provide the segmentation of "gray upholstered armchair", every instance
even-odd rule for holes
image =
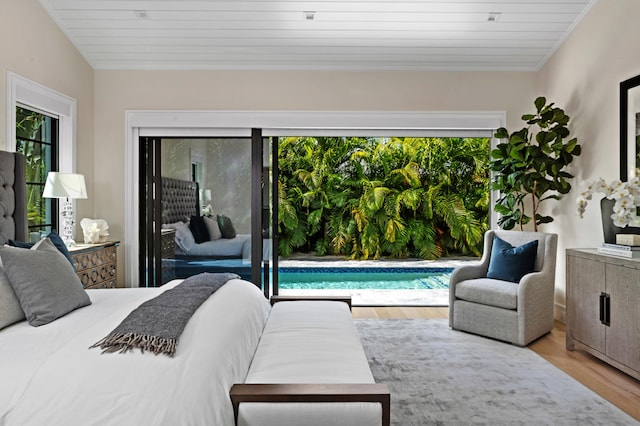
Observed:
[[[449,320],[451,328],[485,336],[523,346],[550,331],[555,323],[553,317],[557,238],[557,234],[495,230],[485,232],[483,256],[480,263],[456,268],[452,274],[450,281],[450,303]],[[525,274],[518,282],[487,278],[495,235],[515,248],[534,240],[538,240],[533,272]]]

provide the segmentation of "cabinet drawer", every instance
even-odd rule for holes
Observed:
[[[117,269],[115,263],[110,263],[102,265],[93,268],[77,271],[80,280],[85,288],[91,288],[95,285],[109,280],[114,281],[117,279]]]
[[[108,242],[104,243],[91,245],[87,244],[78,244],[70,249],[71,256],[78,276],[84,288],[88,289],[103,288],[117,288],[117,252],[118,242]]]
[[[117,257],[117,246],[112,246],[80,253],[73,255],[74,265],[78,273],[85,270],[95,268],[107,264],[115,262]]]

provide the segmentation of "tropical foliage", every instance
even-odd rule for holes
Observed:
[[[292,137],[279,140],[279,251],[285,257],[295,252],[314,252],[318,255],[345,255],[355,259],[365,259],[414,257],[433,259],[453,253],[479,255],[482,236],[487,227],[489,196],[489,140],[475,138],[358,138]]]
[[[46,133],[47,122],[50,118],[42,114],[18,107],[16,111],[16,129],[17,143],[16,150],[24,154],[26,161],[27,203],[28,224],[30,230],[37,230],[47,223],[46,212],[46,201],[42,196],[43,185],[46,179],[47,171],[47,162],[50,157],[50,145],[40,142],[50,138]]]

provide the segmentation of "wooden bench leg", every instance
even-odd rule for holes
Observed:
[[[230,392],[234,413],[234,418],[237,425],[239,404],[243,402],[258,402],[281,403],[304,402],[365,402],[380,403],[382,408],[382,426],[390,426],[390,392],[386,384],[371,383],[367,384],[234,384]]]

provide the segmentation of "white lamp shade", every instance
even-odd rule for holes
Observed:
[[[48,198],[59,198],[82,199],[87,199],[87,194],[84,176],[81,174],[65,173],[53,172],[49,172],[47,176],[43,193],[43,197]]]

